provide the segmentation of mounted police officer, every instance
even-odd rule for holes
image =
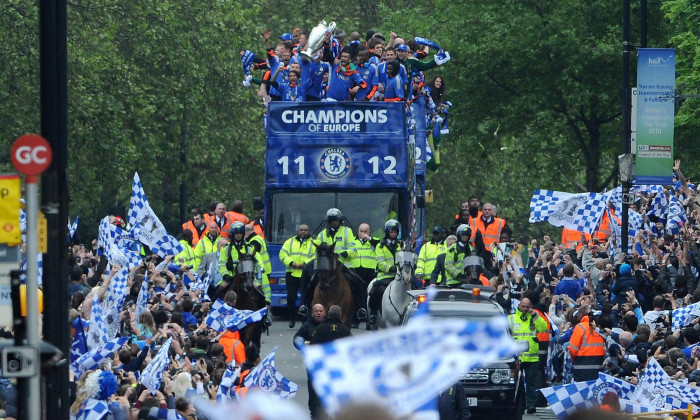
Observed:
[[[360,308],[357,313],[358,321],[366,320],[366,311],[360,303],[362,280],[353,270],[353,260],[357,254],[355,246],[356,238],[352,231],[349,227],[342,224],[343,217],[341,211],[336,208],[330,208],[326,214],[327,227],[318,234],[313,242],[317,246],[323,243],[330,245],[334,245],[334,253],[338,255],[338,261],[344,265],[344,272],[350,284],[354,298],[357,302],[357,307]],[[313,293],[316,283],[313,277],[314,264],[308,264],[303,270],[300,280],[303,300],[298,312],[301,317],[308,317],[308,307],[313,297]]]
[[[396,252],[399,248],[399,242],[398,238],[400,229],[400,224],[396,219],[391,219],[385,223],[384,229],[385,235],[376,248],[375,252],[377,263],[377,277],[370,293],[368,306],[372,315],[370,318],[370,323],[376,323],[376,318],[374,314],[378,313],[381,308],[381,303],[384,292],[390,283],[395,277],[397,270],[395,259]]]
[[[317,245],[324,243],[331,245],[335,244],[334,252],[339,255],[339,260],[347,267],[352,267],[352,259],[356,256],[355,241],[355,236],[349,227],[342,225],[343,216],[340,210],[336,208],[332,208],[327,211],[326,215],[327,227],[318,234],[313,242]]]

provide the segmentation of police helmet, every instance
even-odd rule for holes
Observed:
[[[437,233],[442,234],[446,231],[440,226],[435,226],[432,231],[432,233]]]
[[[398,221],[394,219],[389,219],[385,224],[384,229],[385,235],[386,233],[387,235],[390,230],[394,230],[398,233],[400,230],[400,225]]]
[[[336,208],[329,208],[326,214],[327,221],[330,222],[334,220],[342,220],[342,214],[340,210]]]
[[[460,224],[456,231],[456,235],[458,238],[463,235],[471,236],[471,228],[466,224]]]
[[[240,233],[245,234],[245,226],[242,222],[238,221],[235,221],[231,226],[230,231],[229,231],[231,236],[232,236],[237,233]]]

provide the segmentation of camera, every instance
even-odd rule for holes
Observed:
[[[197,331],[197,336],[205,336],[209,333],[207,331],[203,331],[199,330],[201,331]]]
[[[678,360],[677,358],[676,368],[678,369],[682,369],[684,366],[683,359],[681,356]]]

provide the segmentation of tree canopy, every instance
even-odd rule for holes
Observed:
[[[447,83],[447,98],[452,101],[451,132],[442,142],[442,167],[427,179],[436,199],[428,208],[428,226],[449,223],[464,199],[472,194],[499,206],[499,215],[509,219],[517,236],[554,232],[548,226],[527,224],[530,197],[536,187],[571,192],[600,191],[617,185],[616,158],[621,148],[621,4],[564,0],[520,1],[411,1],[305,2],[228,0],[123,2],[112,0],[74,0],[68,6],[69,171],[71,216],[81,215],[80,231],[89,237],[96,233],[97,221],[109,212],[123,213],[128,205],[131,176],[138,170],[152,206],[170,230],[179,227],[181,186],[186,191],[186,206],[207,206],[211,200],[243,200],[247,214],[252,214],[252,197],[262,195],[264,142],[263,107],[253,88],[243,88],[239,51],[247,48],[263,54],[262,31],[268,27],[276,36],[297,26],[310,29],[322,19],[336,21],[345,31],[376,29],[388,37],[391,30],[406,38],[424,36],[435,40],[453,55],[450,63],[426,74],[427,78],[440,74]],[[25,0],[6,0],[0,20],[0,78],[6,87],[0,91],[0,130],[6,151],[0,162],[10,172],[9,145],[21,134],[39,131],[38,5]],[[698,99],[687,96],[700,94],[700,52],[696,24],[700,6],[689,0],[649,0],[649,47],[677,47],[678,102],[675,137],[676,149],[691,177],[697,164]],[[633,43],[638,44],[639,7],[632,5]]]

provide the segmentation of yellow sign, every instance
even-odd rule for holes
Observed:
[[[47,253],[47,220],[45,214],[39,210],[38,215],[38,249],[39,253]]]
[[[10,245],[17,245],[21,243],[20,219],[20,201],[21,187],[19,175],[11,174],[4,174],[0,176],[0,243],[4,243]]]
[[[425,193],[425,199],[426,203],[433,203],[434,201],[433,191],[431,190],[426,190]]]

